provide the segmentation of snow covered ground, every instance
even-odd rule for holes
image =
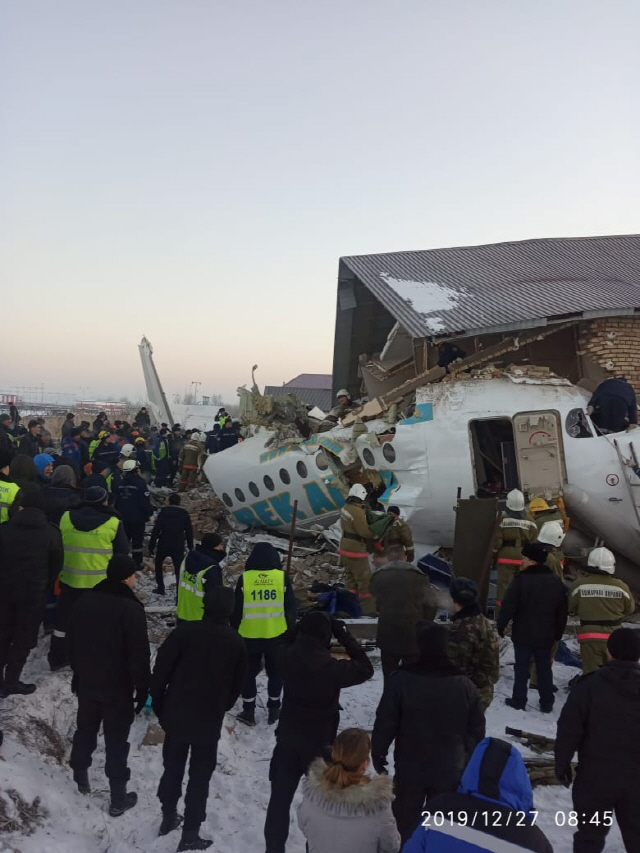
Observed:
[[[69,744],[74,729],[75,699],[69,691],[69,673],[50,674],[45,659],[47,643],[43,640],[32,656],[24,677],[39,683],[37,693],[27,697],[12,697],[4,701],[0,716],[6,739],[0,751],[0,790],[4,799],[9,788],[18,791],[28,803],[38,796],[48,815],[32,834],[0,834],[0,852],[31,853],[167,853],[176,849],[180,834],[157,838],[160,813],[155,794],[162,767],[160,746],[141,746],[148,723],[155,718],[142,715],[135,721],[130,738],[131,789],[139,793],[138,807],[116,820],[107,815],[108,787],[104,772],[104,749],[100,742],[90,774],[94,792],[89,798],[78,794],[67,766],[42,753],[43,735],[29,717],[48,722]],[[262,830],[269,793],[268,764],[274,743],[274,730],[266,725],[266,712],[258,706],[258,727],[249,730],[227,714],[219,748],[219,765],[211,783],[207,821],[201,832],[215,840],[212,850],[228,853],[262,853],[264,846]],[[508,645],[502,660],[502,675],[493,704],[487,714],[488,734],[503,737],[507,725],[554,737],[557,716],[566,695],[566,684],[576,671],[556,663],[554,676],[560,688],[554,713],[546,716],[537,711],[537,694],[530,693],[531,709],[522,713],[504,706],[504,697],[510,695],[512,683],[512,652]],[[537,788],[535,800],[540,813],[538,821],[557,853],[571,853],[573,831],[556,825],[555,813],[567,813],[571,808],[570,792],[561,787]],[[342,727],[359,726],[371,730],[382,685],[382,676],[378,665],[373,679],[365,685],[343,691]],[[305,846],[294,817],[299,794],[294,804],[288,852],[302,853]],[[624,849],[616,825],[607,840],[606,853],[622,853]],[[262,675],[259,684],[259,699],[264,703],[267,686]],[[31,743],[25,745],[25,732],[30,732]]]

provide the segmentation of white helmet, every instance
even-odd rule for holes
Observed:
[[[140,467],[140,463],[134,459],[129,459],[123,463],[123,472],[126,473],[135,470]]]
[[[615,570],[615,558],[612,552],[608,548],[600,547],[592,550],[588,559],[588,566],[594,568],[598,569],[607,573],[613,575]]]
[[[556,521],[550,521],[542,525],[537,541],[543,544],[550,545],[556,548],[560,547],[565,537],[565,533],[561,524]]]
[[[367,493],[366,489],[363,485],[359,484],[355,484],[351,486],[348,495],[350,497],[354,497],[364,501],[367,497]]]
[[[135,448],[133,444],[126,444],[122,446],[120,451],[120,455],[126,458],[128,458],[135,454]]]
[[[191,437],[192,440],[201,442],[205,440],[205,436],[200,432],[196,430],[196,431],[192,432]]]
[[[336,396],[336,400],[343,396],[345,396],[350,399],[350,395],[347,389],[341,389],[337,392]]]
[[[525,501],[523,493],[520,490],[514,489],[507,494],[506,501],[506,508],[512,511],[523,511],[525,507]]]

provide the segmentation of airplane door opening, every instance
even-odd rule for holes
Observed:
[[[556,496],[562,493],[566,478],[561,432],[560,419],[558,413],[551,411],[540,411],[514,414],[513,421],[518,464],[522,485],[522,490],[530,496]]]
[[[510,419],[505,418],[470,420],[469,425],[472,447],[476,492],[478,496],[495,495],[519,487],[519,483],[513,426]]]

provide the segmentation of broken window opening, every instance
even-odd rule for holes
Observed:
[[[573,409],[567,415],[565,423],[566,432],[573,438],[590,438],[594,436],[586,414],[583,409]]]
[[[494,419],[476,420],[468,422],[471,437],[474,477],[477,497],[494,497],[519,487],[519,479],[516,456],[513,428],[511,421],[507,418],[498,418]]]

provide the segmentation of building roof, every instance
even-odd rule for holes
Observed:
[[[318,407],[324,412],[328,412],[331,408],[333,404],[333,399],[331,387],[327,389],[323,388],[307,388],[288,385],[278,386],[265,386],[264,391],[264,395],[272,396],[275,399],[279,399],[290,393],[294,394],[309,405]]]
[[[586,319],[640,311],[640,234],[593,237],[546,239],[419,251],[345,257],[341,259],[340,281],[348,280],[350,270],[413,337],[457,337],[535,327],[573,317]]]
[[[331,390],[332,386],[332,374],[301,374],[283,385],[286,387],[293,388],[320,389],[327,390]]]

